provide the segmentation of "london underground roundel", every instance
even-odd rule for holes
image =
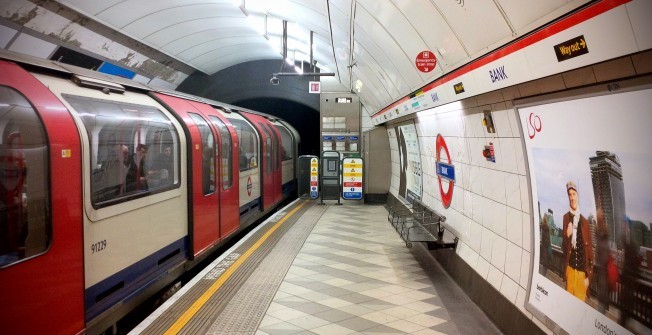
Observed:
[[[454,185],[454,167],[452,166],[449,151],[446,143],[442,135],[438,133],[436,140],[436,156],[437,166],[436,168],[440,194],[444,208],[449,208],[452,200]],[[448,185],[445,191],[442,179],[442,177],[448,181]],[[442,161],[442,150],[446,157],[443,163]]]

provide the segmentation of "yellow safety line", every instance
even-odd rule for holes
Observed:
[[[273,226],[252,246],[227,269],[187,310],[177,320],[164,334],[178,334],[180,331],[215,293],[224,283],[267,239],[272,233],[280,227],[283,223],[303,206],[307,202],[303,202],[286,215]]]

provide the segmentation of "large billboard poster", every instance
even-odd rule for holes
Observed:
[[[534,251],[532,276],[527,308],[533,308],[570,334],[652,334],[652,201],[652,99],[652,90],[648,89],[542,104],[518,109],[526,146],[532,192]]]
[[[415,125],[412,123],[409,124],[396,126],[396,130],[399,152],[400,178],[399,189],[399,195],[407,200],[411,203],[413,199],[421,199],[422,191],[422,171],[418,137]]]

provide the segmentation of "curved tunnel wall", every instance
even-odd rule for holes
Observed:
[[[300,76],[285,76],[279,77],[280,81],[279,85],[271,85],[270,80],[273,73],[278,73],[281,68],[281,60],[264,60],[244,63],[228,68],[209,76],[199,72],[195,72],[176,89],[180,91],[277,116],[289,122],[300,134],[302,143],[300,155],[319,155],[319,94],[308,94],[309,81],[318,81],[320,77]],[[294,71],[286,63],[284,72]]]

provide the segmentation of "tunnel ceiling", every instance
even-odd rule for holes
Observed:
[[[329,90],[353,91],[358,94],[368,113],[374,113],[447,73],[589,2],[585,0],[570,1],[562,0],[531,1],[517,0],[359,0],[162,0],[152,1],[130,0],[65,0],[60,3],[209,75],[243,62],[267,59],[282,59],[283,21],[287,21],[287,56],[295,61],[308,60],[310,56],[310,32],[313,32],[313,58],[322,72],[332,72],[336,75],[331,78],[322,77],[323,86]],[[423,51],[428,51],[436,55],[437,65],[428,72],[421,72],[415,65],[416,58]],[[287,65],[283,72],[294,71],[294,66]]]

